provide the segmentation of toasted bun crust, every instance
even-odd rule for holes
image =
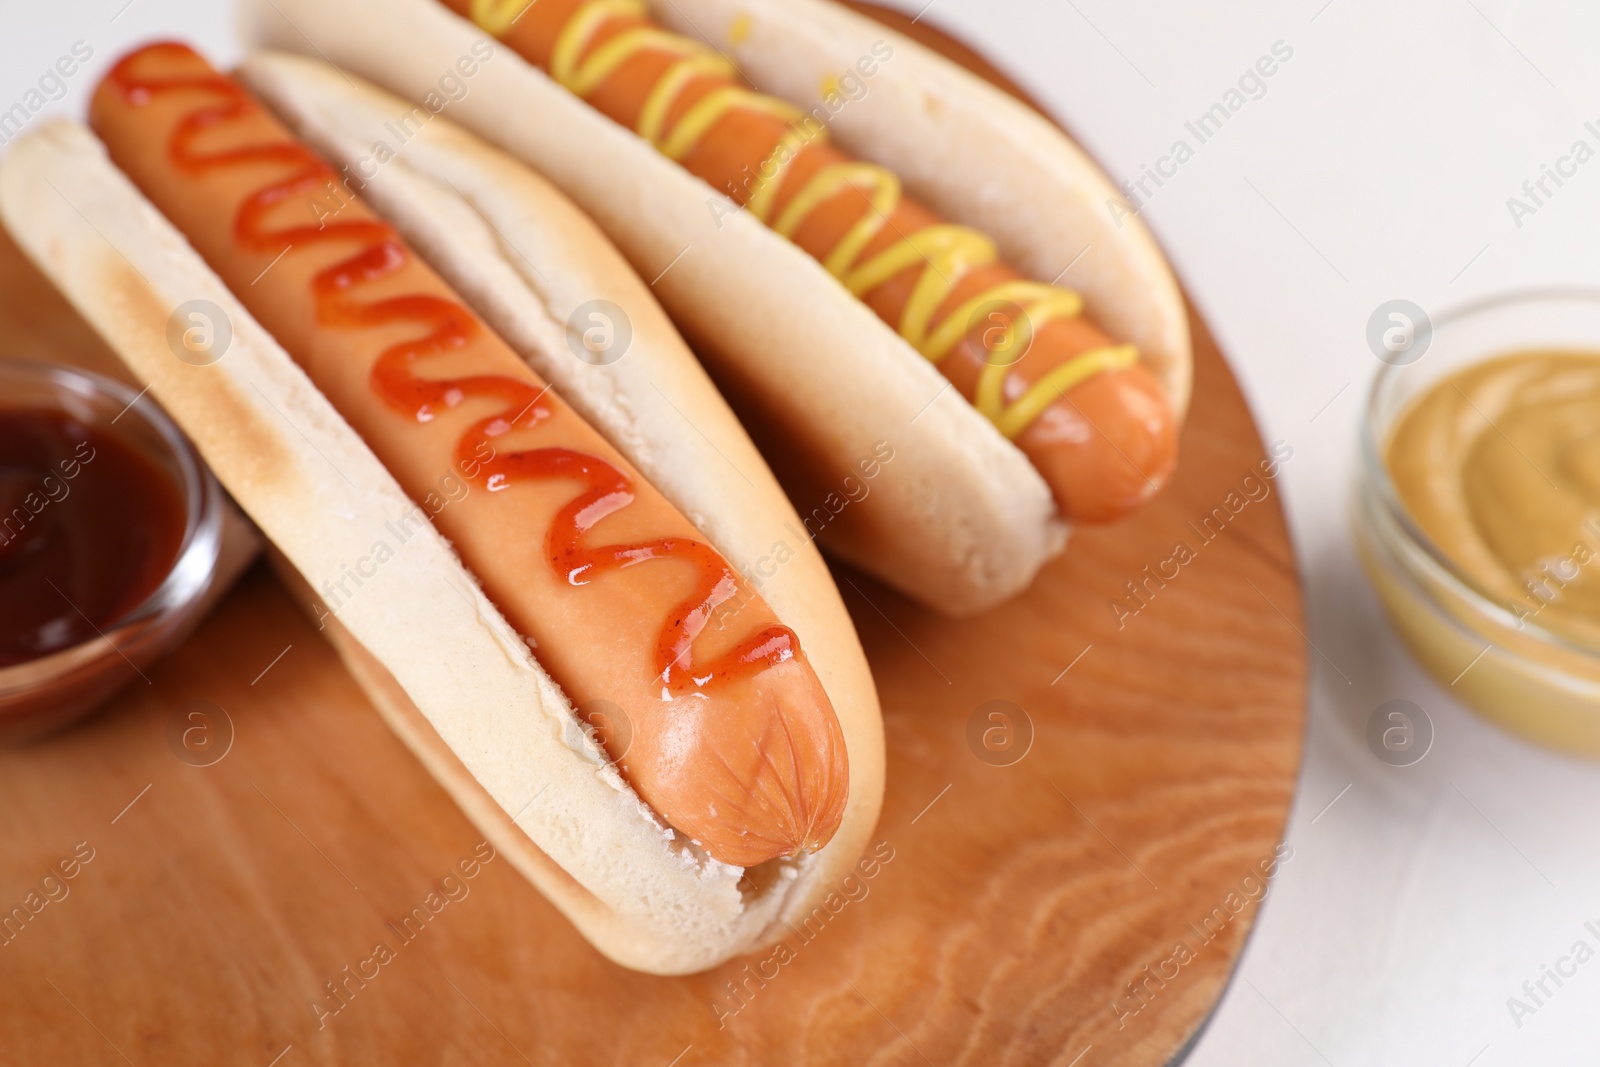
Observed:
[[[799,552],[760,589],[800,638],[834,703],[849,747],[852,795],[844,824],[825,850],[751,872],[757,892],[740,891],[741,870],[710,860],[658,822],[580,728],[569,703],[431,525],[398,543],[385,527],[415,506],[349,426],[178,234],[110,162],[95,137],[78,124],[54,121],[17,140],[0,170],[0,217],[29,253],[187,432],[220,479],[311,589],[319,590],[384,540],[394,553],[328,621],[335,643],[385,715],[475,822],[601,951],[623,965],[659,973],[685,973],[708,967],[780,937],[785,919],[808,911],[856,861],[876,818],[882,791],[882,739],[876,697],[854,632],[815,550]],[[741,570],[771,549],[763,540],[790,512],[755,451],[635,277],[571,205],[524,169],[446,129],[441,119],[385,170],[401,229],[439,237],[418,249],[648,475],[705,530],[708,538]],[[604,294],[628,310],[636,336],[629,356],[605,369],[562,358],[563,292],[544,294],[527,285],[511,258],[580,292]],[[168,348],[169,319],[177,305],[197,298],[219,306],[232,327],[232,342],[221,360],[206,367],[184,363]],[[330,131],[345,128],[345,109],[363,117],[394,105],[336,77],[345,98],[322,109]],[[325,73],[300,64],[261,62],[254,75],[289,98],[299,81],[320,86]],[[705,448],[725,453],[735,474],[714,473]],[[679,465],[698,464],[710,477],[697,484]]]
[[[413,100],[443,107],[452,118],[530,163],[591,215],[647,279],[742,415],[813,531],[836,553],[939,611],[960,615],[981,611],[1019,592],[1065,543],[1066,532],[1045,482],[1025,456],[952,389],[940,373],[805,253],[497,43],[469,80],[456,73],[456,61],[484,48],[485,34],[432,0],[390,0],[379,19],[361,0],[246,0],[240,19],[246,38],[280,48],[318,53]],[[1082,197],[1071,184],[1052,192],[1024,191],[1029,196]],[[468,87],[446,103],[439,79]]]

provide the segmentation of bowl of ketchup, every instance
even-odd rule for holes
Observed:
[[[82,717],[127,683],[148,684],[144,668],[183,639],[200,617],[203,598],[216,574],[222,527],[222,491],[180,431],[150,398],[104,376],[64,366],[0,359],[0,741],[11,742],[38,736]]]

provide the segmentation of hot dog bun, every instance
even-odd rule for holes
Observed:
[[[665,829],[578,726],[570,703],[437,531],[425,523],[384,567],[394,579],[367,583],[327,621],[351,668],[407,741],[480,827],[601,951],[627,966],[662,974],[696,971],[775,939],[786,919],[807,912],[854,863],[876,818],[882,787],[882,741],[875,693],[847,616],[815,550],[804,544],[759,588],[801,640],[836,710],[849,754],[849,803],[830,844],[815,853],[745,871],[715,862]],[[312,589],[367,555],[386,524],[413,507],[396,481],[287,354],[107,157],[100,143],[81,126],[58,121],[16,142],[0,172],[0,212],[17,239],[189,433],[220,478]],[[753,568],[793,517],[762,461],[636,277],[574,208],[526,170],[439,121],[387,166],[382,183],[400,225],[525,357],[543,362],[541,368],[740,570]],[[565,300],[578,293],[606,297],[626,309],[635,334],[628,356],[606,367],[585,365],[565,351]],[[397,104],[292,60],[259,65],[259,77],[292,97],[298,82],[330,95],[321,111],[331,131]],[[234,335],[224,358],[208,367],[181,362],[168,347],[169,316],[178,304],[207,299],[224,310]],[[555,279],[541,292],[525,278]]]
[[[431,0],[391,0],[379,20],[356,0],[246,0],[242,22],[247,36],[285,48],[316,51],[416,101],[432,99],[458,121],[533,164],[597,220],[654,288],[759,440],[800,510],[831,550],[939,611],[970,615],[1015,594],[1064,546],[1067,531],[1040,473],[920,355],[805,253],[503,47],[477,69],[465,94],[446,103],[439,81],[484,33]],[[880,67],[867,94],[834,116],[836,138],[858,155],[898,170],[912,191],[953,220],[989,229],[1009,259],[1048,281],[1091,246],[1092,254],[1067,280],[1084,292],[1091,313],[1139,344],[1177,412],[1188,403],[1189,357],[1185,312],[1166,264],[1136,217],[1113,226],[1104,204],[1115,190],[1081,152],[1034,112],[920,46],[829,3],[655,4],[655,15],[686,30],[739,27],[737,57],[764,85],[809,106],[826,78],[850,69],[875,41],[891,41],[895,58]],[[870,485],[870,499],[839,506],[859,463],[884,441],[895,455]]]

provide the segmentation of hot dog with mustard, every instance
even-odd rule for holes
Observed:
[[[640,0],[442,0],[614,121],[628,128],[807,252],[943,373],[1005,436],[1015,442],[1044,477],[1062,514],[1072,521],[1109,521],[1136,509],[1164,484],[1176,461],[1176,412],[1132,345],[1116,343],[1082,314],[1082,299],[1071,289],[1030,280],[1001,260],[993,240],[972,227],[950,224],[904,193],[900,178],[883,165],[857,160],[829,142],[827,127],[796,105],[748,87],[733,62],[707,44],[663,28]]]

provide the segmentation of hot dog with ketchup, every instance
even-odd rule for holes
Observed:
[[[430,513],[434,536],[445,538],[492,608],[537,660],[512,666],[543,671],[580,707],[602,703],[618,721],[590,740],[608,748],[611,791],[631,791],[664,848],[655,856],[601,855],[591,867],[561,865],[584,885],[569,915],[608,897],[643,896],[658,914],[575,917],[602,949],[633,965],[659,970],[691,969],[758,943],[797,881],[815,867],[848,821],[846,849],[858,848],[881,788],[880,752],[859,740],[876,706],[850,685],[831,646],[825,669],[845,705],[843,718],[800,636],[684,513],[498,335],[398,232],[347,186],[334,214],[311,210],[341,176],[243,89],[184,45],[158,43],[118,61],[94,94],[90,121],[112,163],[166,219],[158,227],[146,205],[125,210],[158,236],[177,228],[242,305],[237,316],[281,345],[329,409],[297,420],[251,382],[282,422],[255,442],[264,450],[298,433],[354,489],[359,483],[308,436],[319,425],[346,453],[364,444],[368,461],[413,501],[427,500],[445,478],[460,478],[470,489]],[[86,182],[88,199],[136,201],[80,130],[45,131],[7,162],[0,194],[8,223],[120,350],[134,351],[141,342],[103,283],[65,268],[59,220],[26,209],[68,176]],[[519,211],[550,209],[572,239],[575,213],[513,163],[442,129],[405,164],[454,166],[461,181],[488,183]],[[260,474],[208,435],[199,397],[218,383],[179,382],[135,354],[128,358],[213,458],[220,475],[271,534],[286,523],[283,509],[255,494]],[[783,886],[742,915],[728,913],[728,893],[678,901],[653,866],[699,867],[747,883]],[[383,113],[398,104],[296,60],[275,71],[343,116]],[[585,797],[556,795],[553,837],[523,841],[530,865],[615,838],[614,828],[572,819]],[[439,717],[433,737],[470,771],[493,755],[452,741]],[[172,272],[158,257],[139,269],[137,234],[114,249],[144,280]],[[714,424],[731,425],[702,377],[694,397]],[[496,832],[509,836],[521,817],[496,795]],[[648,329],[658,312],[636,285],[630,302]],[[603,265],[610,252],[591,230],[579,254]],[[806,630],[843,617],[834,611],[802,611]],[[741,477],[766,475],[744,442]],[[315,532],[297,527],[283,536],[285,554]],[[689,360],[676,352],[676,365],[648,369],[668,382]],[[410,664],[378,658],[402,686]],[[523,729],[535,734],[549,727],[531,707]],[[386,619],[389,627],[429,627],[420,617]],[[315,566],[300,568],[313,588],[326,587]],[[471,253],[438,246],[458,267]],[[220,375],[226,362],[190,370]],[[799,599],[829,600],[813,586]]]
[[[543,81],[487,69],[472,97],[451,104],[460,118],[545,170],[597,218],[645,271],[666,269],[663,298],[768,449],[804,514],[848,460],[833,440],[839,422],[873,423],[907,443],[896,455],[914,454],[879,501],[815,524],[826,544],[923,600],[953,613],[980,609],[1017,590],[1061,543],[1061,520],[1098,522],[1128,514],[1157,492],[1174,467],[1178,423],[1187,400],[1187,333],[1175,285],[1135,218],[1092,219],[1114,196],[1107,182],[1048,124],[920,48],[825,2],[648,4],[634,0],[436,0],[549,76]],[[546,106],[558,88],[637,136],[633,140],[744,208],[738,219],[713,209],[714,225],[689,225],[687,201],[644,161],[633,161],[655,184],[593,183],[563,161],[580,132],[609,151],[611,143],[566,109]],[[901,342],[892,358],[921,357],[978,410],[987,428],[950,412],[909,368],[871,388],[862,369],[891,347],[839,305],[847,299],[868,308]],[[317,47],[420,98],[421,56],[434,66],[466,36],[408,48],[379,72],[371,44],[338,39],[345,25],[311,31]],[[757,221],[814,259],[836,282],[826,299],[805,291],[797,265],[734,229]],[[436,39],[446,25],[411,0],[392,0],[384,9],[414,39]],[[1000,243],[968,220],[992,222],[1007,210],[1038,228],[1058,247],[1042,253],[1014,229]],[[839,110],[806,106],[843,74],[875,80]],[[733,291],[740,283],[784,290],[790,307],[777,317]],[[970,136],[982,120],[1008,136],[1001,155]],[[1007,261],[1014,254],[1032,264],[1056,254],[1048,278],[1030,277]],[[1102,276],[1079,291],[1054,284],[1081,255],[1088,257],[1073,279]],[[832,376],[833,390],[783,389],[803,374]],[[675,277],[700,251],[723,264],[691,267],[701,282]],[[938,198],[937,210],[905,191],[912,176]],[[1051,215],[1068,216],[1078,229],[1067,248]],[[819,364],[818,342],[843,346],[846,355]],[[941,168],[958,174],[943,190],[927,172]],[[662,21],[711,35],[708,43],[670,30]],[[789,99],[752,89],[746,71],[765,89],[781,84]],[[930,414],[948,424],[926,433],[914,425]],[[1020,466],[994,436],[1019,448],[1030,469]]]

